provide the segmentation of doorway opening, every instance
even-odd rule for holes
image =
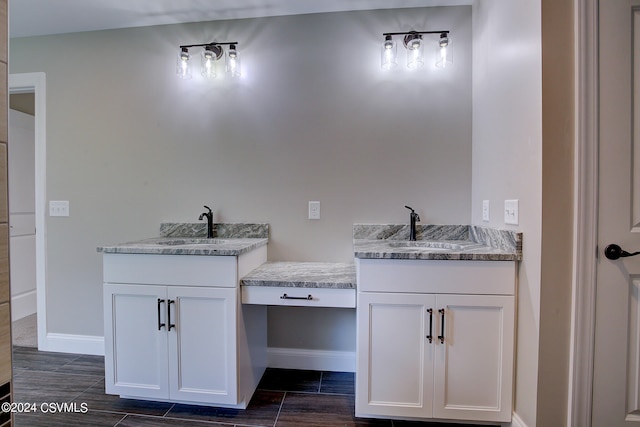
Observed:
[[[31,262],[31,269],[35,264],[35,272],[29,272],[26,265],[23,269],[24,274],[35,276],[35,291],[30,288],[17,288],[15,294],[17,303],[16,308],[24,307],[20,310],[16,310],[16,318],[33,310],[33,298],[36,303],[37,331],[37,345],[39,350],[48,351],[46,315],[46,226],[45,222],[46,202],[46,107],[45,74],[40,73],[9,74],[9,95],[33,94],[33,190],[34,200],[31,208],[28,201],[20,202],[14,212],[12,224],[10,216],[10,227],[16,230],[15,237],[24,237],[29,234],[29,228],[35,228],[33,232],[35,263]],[[13,165],[9,161],[9,169],[15,169],[18,174],[19,165]],[[14,284],[12,279],[12,302],[14,294]],[[15,255],[10,252],[10,256]]]
[[[9,219],[10,228],[9,232],[10,270],[12,337],[13,345],[28,347],[37,347],[37,313],[35,237],[35,130],[34,92],[27,93],[14,93],[9,96],[8,130],[11,143],[8,147]]]

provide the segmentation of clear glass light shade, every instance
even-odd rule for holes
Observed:
[[[178,55],[176,62],[176,73],[179,78],[184,79],[189,79],[192,77],[189,65],[190,55],[187,49],[181,49]]]
[[[202,53],[201,58],[201,74],[203,77],[211,79],[216,77],[216,66],[215,68],[216,55],[211,49],[205,48]]]
[[[436,61],[435,65],[439,68],[444,68],[453,65],[453,52],[452,47],[451,38],[447,36],[448,37],[441,37],[438,44],[436,48]]]
[[[386,36],[385,40],[382,45],[381,50],[381,68],[384,70],[388,70],[393,68],[397,66],[397,46],[396,42],[392,40],[391,36]]]
[[[228,74],[232,77],[239,77],[241,74],[241,62],[239,53],[235,45],[232,44],[227,51],[226,58],[226,70]]]
[[[424,44],[421,38],[416,37],[406,43],[407,53],[407,68],[414,69],[422,67],[424,64]]]

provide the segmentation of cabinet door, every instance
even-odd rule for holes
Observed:
[[[437,340],[434,370],[435,387],[433,417],[438,418],[485,421],[510,421],[512,412],[512,386],[514,327],[514,296],[452,295],[437,295],[436,307],[444,310],[444,344]],[[438,313],[438,336],[441,331],[442,314]]]
[[[166,287],[162,286],[114,284],[104,284],[105,341],[105,373],[106,393],[151,398],[167,398],[169,392],[167,369],[168,364],[167,353],[167,336],[166,327],[160,327],[161,323],[166,322]]]
[[[168,287],[168,294],[170,303],[169,358],[170,398],[176,400],[225,404],[238,404],[236,342],[237,288],[222,288]]]
[[[357,325],[356,407],[356,415],[411,417],[432,417],[433,371],[433,362],[434,344],[429,343],[428,335],[436,333],[435,313],[432,321],[428,310],[434,307],[435,297],[431,295],[379,293],[358,293]],[[433,323],[433,333],[430,333],[430,323]]]

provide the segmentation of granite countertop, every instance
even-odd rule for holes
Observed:
[[[220,239],[216,238],[212,239],[202,238],[172,238],[160,237],[108,246],[97,247],[98,252],[124,254],[149,254],[172,255],[194,255],[217,256],[236,256],[268,244],[268,239],[264,238],[238,238]]]
[[[262,223],[255,224],[249,223],[217,223],[213,224],[215,238],[211,239],[206,238],[207,233],[206,223],[201,222],[197,223],[162,223],[160,227],[160,237],[124,243],[115,245],[97,247],[98,252],[107,253],[132,254],[188,255],[221,256],[236,256],[268,244],[269,225]]]
[[[403,259],[426,260],[459,260],[482,261],[517,261],[522,259],[522,233],[476,226],[460,225],[417,225],[417,241],[408,241],[408,225],[371,225],[355,224],[354,229],[354,257],[362,259]]]
[[[354,264],[348,263],[297,262],[267,262],[241,279],[241,285],[246,286],[295,287],[302,288],[356,289],[356,273]]]

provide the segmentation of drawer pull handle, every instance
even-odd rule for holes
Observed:
[[[426,336],[427,340],[428,338],[429,343],[432,343],[433,339],[433,310],[434,309],[430,308],[426,310],[429,314],[429,335]]]
[[[311,294],[310,294],[305,297],[297,297],[289,296],[285,293],[279,298],[281,299],[288,300],[286,299],[293,300],[309,300],[309,301],[313,300],[313,298]]]
[[[441,333],[438,337],[441,343],[444,343],[445,339],[444,335],[445,333],[445,309],[440,309],[438,310],[441,315]]]
[[[161,304],[162,304],[166,301],[163,299],[158,298],[157,301],[157,311],[158,325],[158,331],[160,331],[162,327],[166,327],[165,323],[161,323]]]

